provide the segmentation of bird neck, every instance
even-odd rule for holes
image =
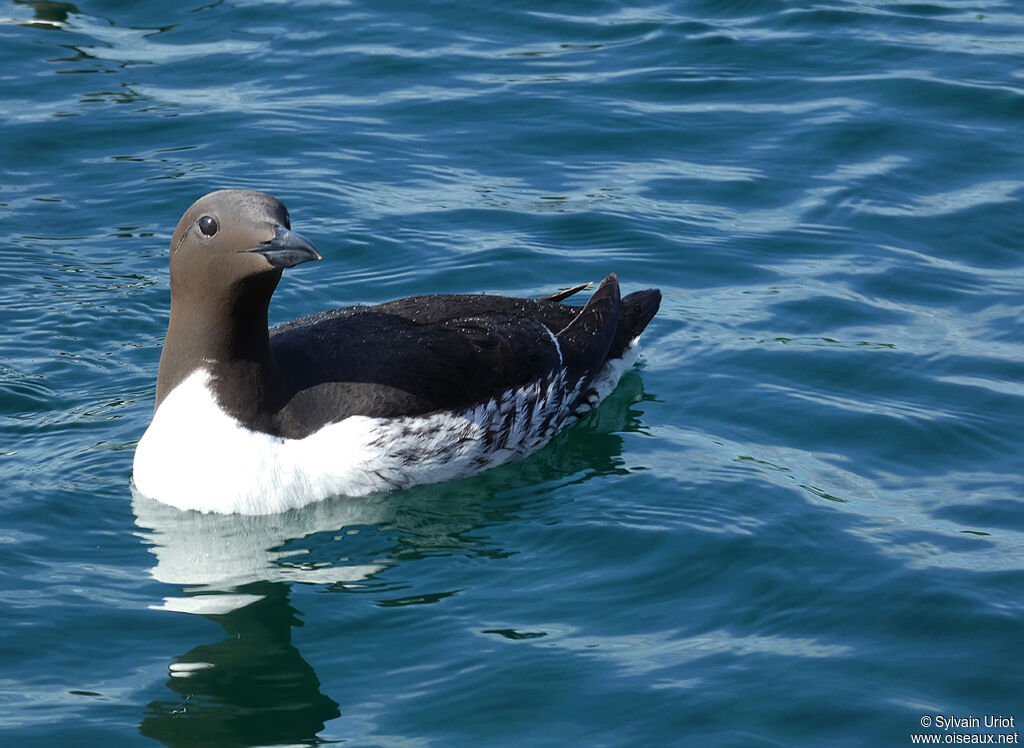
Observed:
[[[268,325],[268,312],[270,293],[246,293],[240,288],[238,293],[221,296],[219,302],[206,298],[178,298],[172,293],[170,320],[159,367],[156,400],[156,409],[173,389],[198,369],[205,369],[212,375],[218,405],[242,423],[257,426],[261,415],[270,411],[278,389],[278,375],[270,347]]]

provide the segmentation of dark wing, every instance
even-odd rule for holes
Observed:
[[[534,300],[485,295],[436,295],[412,297],[374,306],[349,307],[301,318],[271,329],[271,344],[280,379],[278,430],[284,436],[302,437],[323,425],[351,415],[386,417],[423,414],[439,410],[460,410],[549,375],[562,366],[573,379],[592,375],[608,358],[619,338],[632,339],[643,327],[630,336],[619,331],[620,305],[616,277],[609,276],[585,307],[564,305],[547,299]]]
[[[444,409],[459,410],[550,374],[560,363],[558,350],[544,322],[559,328],[573,318],[573,311],[555,303],[525,302],[489,297],[421,297],[377,306],[345,308],[306,317],[271,330],[271,346],[279,374],[280,388],[277,430],[284,436],[300,437],[350,415],[385,417],[421,414]]]

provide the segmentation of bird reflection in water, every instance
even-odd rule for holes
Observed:
[[[170,666],[169,689],[180,698],[152,701],[139,727],[141,734],[170,746],[293,745],[314,742],[328,721],[341,715],[337,703],[320,691],[320,682],[312,667],[291,642],[291,627],[302,625],[288,599],[288,587],[279,581],[251,584],[245,591],[255,598],[255,602],[223,614],[206,616],[222,626],[229,637],[215,643],[199,645],[181,656]]]
[[[260,517],[209,515],[175,510],[134,492],[133,507],[141,535],[158,561],[149,573],[184,594],[166,598],[153,610],[200,615],[224,628],[227,638],[195,647],[170,664],[167,686],[177,697],[151,702],[139,726],[140,733],[170,746],[210,746],[312,744],[327,722],[341,715],[337,702],[321,693],[320,679],[292,642],[292,628],[303,624],[289,599],[291,582],[343,585],[362,581],[385,567],[379,564],[322,566],[305,562],[303,550],[285,550],[292,539],[367,524],[378,525],[388,520],[391,505],[384,499],[333,502],[314,509]]]
[[[623,471],[621,432],[639,431],[639,413],[628,406],[645,398],[639,374],[630,373],[604,405],[541,452],[522,463],[504,466],[464,481],[414,489],[390,495],[332,501],[277,515],[249,516],[185,513],[132,492],[138,533],[157,560],[149,574],[177,593],[152,606],[155,615],[197,614],[221,626],[227,637],[194,647],[170,663],[167,685],[174,697],[151,701],[138,727],[141,734],[170,746],[317,745],[326,723],[341,716],[344,707],[323,692],[317,672],[292,643],[292,628],[301,625],[300,612],[290,603],[291,583],[325,585],[335,589],[383,590],[374,580],[392,566],[439,552],[481,553],[498,557],[511,550],[490,547],[474,529],[519,518],[528,504],[561,486]],[[365,563],[339,562],[337,558],[360,558],[349,546],[338,546],[356,528],[388,537],[385,549],[375,541]],[[380,599],[382,608],[402,601]]]

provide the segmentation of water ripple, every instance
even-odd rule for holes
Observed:
[[[199,4],[0,2],[1,151],[0,469],[3,473],[0,594],[12,624],[3,629],[2,724],[17,744],[109,744],[115,737],[212,744],[348,742],[421,745],[548,745],[571,733],[579,742],[614,745],[682,743],[812,745],[892,744],[926,713],[1013,713],[1024,594],[1020,412],[1024,412],[1023,118],[1022,13],[1010,0],[642,3],[435,5],[240,0]],[[599,412],[532,459],[474,479],[354,504],[341,501],[263,524],[163,511],[130,496],[131,451],[148,421],[169,300],[166,247],[181,210],[204,192],[226,186],[265,189],[285,199],[295,226],[321,247],[325,261],[285,274],[270,310],[274,322],[341,304],[429,292],[482,291],[534,296],[617,271],[625,291],[660,286],[664,304],[643,339],[644,364]]]

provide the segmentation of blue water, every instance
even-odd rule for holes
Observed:
[[[499,4],[235,1],[206,3],[0,2],[0,744],[23,746],[253,746],[340,743],[355,746],[909,746],[912,733],[1013,735],[1024,716],[1024,254],[1024,8],[1010,0],[762,2],[507,2]],[[536,295],[617,272],[626,291],[658,285],[665,303],[644,338],[644,360],[600,410],[535,457],[468,480],[257,519],[181,513],[131,494],[132,449],[148,423],[168,306],[167,243],[181,212],[202,193],[221,187],[261,188],[286,202],[295,228],[318,243],[326,261],[288,271],[271,310],[274,323],[333,306],[435,291]],[[1014,726],[983,726],[987,714],[1015,718]],[[977,717],[982,727],[950,727],[952,718]]]

